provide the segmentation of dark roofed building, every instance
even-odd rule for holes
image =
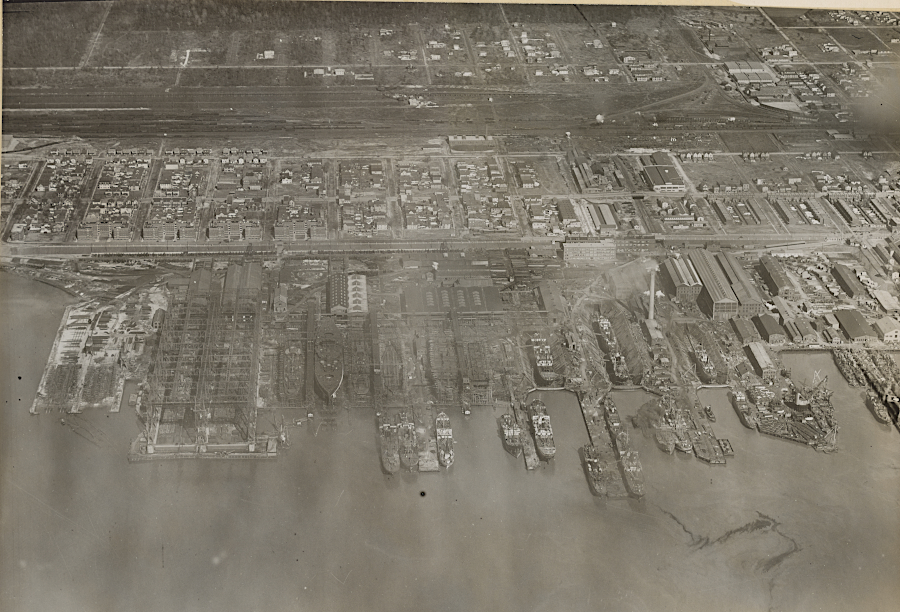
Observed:
[[[723,271],[738,302],[738,314],[742,316],[752,316],[765,312],[765,303],[757,288],[753,283],[748,274],[734,256],[729,253],[722,252],[717,254],[716,259]]]
[[[804,342],[809,343],[813,343],[819,340],[817,332],[809,320],[802,318],[796,318],[794,322]]]
[[[767,381],[773,381],[777,375],[777,369],[774,363],[764,345],[759,342],[752,342],[747,345],[747,354],[757,373],[760,376]]]
[[[348,288],[347,275],[342,273],[334,273],[329,275],[326,295],[328,312],[332,314],[346,314],[348,307]]]
[[[727,278],[712,253],[704,249],[695,249],[688,252],[688,257],[703,284],[697,304],[707,315],[716,320],[726,320],[738,314],[738,301]]]
[[[753,323],[748,319],[741,317],[733,317],[730,321],[732,327],[741,343],[746,344],[750,342],[758,340],[760,338],[759,333]]]
[[[771,344],[783,344],[787,339],[786,334],[784,329],[772,315],[766,313],[753,318],[754,323],[762,338]]]
[[[853,309],[835,310],[834,315],[837,319],[841,329],[850,340],[856,342],[869,343],[876,340],[876,333],[858,310]]]
[[[543,310],[547,312],[551,322],[556,323],[565,313],[565,301],[557,284],[551,281],[543,281],[538,286],[536,291],[539,307]]]
[[[661,279],[664,289],[671,295],[675,297],[681,302],[690,303],[696,301],[703,287],[702,283],[692,263],[686,258],[670,258],[663,262],[661,273]]]
[[[835,264],[832,270],[832,275],[845,293],[852,298],[859,298],[865,294],[865,290],[863,286],[857,278],[855,273],[848,267],[841,264]]]
[[[765,255],[760,258],[760,273],[770,292],[774,296],[779,296],[789,300],[799,300],[799,292],[796,286],[786,273],[780,261],[770,255]]]

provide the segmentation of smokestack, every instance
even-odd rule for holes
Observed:
[[[649,313],[648,320],[654,320],[655,300],[655,286],[656,270],[655,268],[651,270],[650,281],[650,296]]]

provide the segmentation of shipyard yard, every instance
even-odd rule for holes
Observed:
[[[135,2],[5,6],[0,254],[2,535],[0,605],[3,610],[71,609],[552,610],[893,610],[900,598],[895,571],[900,557],[900,128],[896,113],[900,17],[895,13],[734,8],[204,2],[160,4]],[[58,48],[34,48],[29,41],[39,24],[47,34],[66,32]]]

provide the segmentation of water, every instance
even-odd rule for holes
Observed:
[[[336,432],[306,426],[292,430],[293,446],[274,462],[211,461],[128,464],[124,456],[138,424],[127,404],[118,415],[92,411],[61,424],[57,415],[30,416],[27,412],[64,306],[62,293],[31,281],[2,275],[3,366],[0,381],[4,404],[0,429],[0,537],[0,609],[7,610],[368,610],[604,610],[893,609],[898,597],[900,434],[878,425],[824,356],[811,364],[829,375],[841,428],[839,453],[830,456],[743,429],[719,390],[704,391],[703,400],[715,406],[717,435],[731,439],[737,455],[723,468],[660,452],[650,438],[631,432],[645,468],[646,499],[607,502],[591,496],[576,451],[588,438],[573,395],[543,392],[552,419],[558,451],[552,465],[532,473],[503,450],[495,422],[501,411],[483,410],[466,419],[451,412],[457,461],[448,472],[386,476],[380,470],[373,414],[363,410],[343,414]],[[619,394],[615,398],[625,417],[646,400],[641,393]],[[800,371],[802,358],[788,364]]]

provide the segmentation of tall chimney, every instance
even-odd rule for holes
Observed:
[[[654,320],[655,300],[655,286],[656,270],[655,268],[651,270],[650,281],[650,294],[649,313],[648,320]]]

